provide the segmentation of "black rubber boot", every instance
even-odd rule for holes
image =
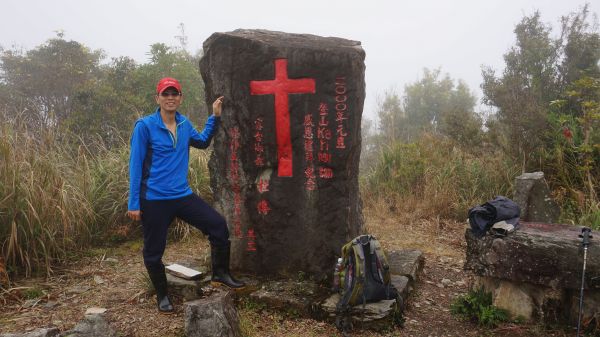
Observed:
[[[237,290],[241,289],[245,287],[245,283],[237,280],[230,275],[229,265],[230,259],[230,244],[223,246],[217,246],[211,245],[211,252],[212,272],[211,285],[216,286],[220,286],[224,285],[230,288]]]
[[[156,291],[158,312],[165,314],[171,314],[174,312],[174,308],[168,296],[167,289],[167,281],[164,266],[161,268],[153,269],[147,268],[148,273],[151,281]]]

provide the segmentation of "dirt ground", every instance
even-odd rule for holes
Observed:
[[[15,280],[9,289],[2,290],[0,297],[0,333],[30,331],[42,327],[56,326],[62,331],[72,329],[89,307],[102,307],[108,309],[107,318],[122,336],[184,336],[182,299],[175,298],[176,314],[166,316],[157,313],[149,282],[146,278],[141,256],[141,242],[137,240],[108,248],[97,248],[78,258],[72,264],[55,269],[52,277]],[[470,336],[574,336],[574,331],[548,330],[534,324],[519,324],[508,323],[493,329],[481,328],[470,322],[460,320],[450,313],[450,303],[458,296],[467,292],[473,277],[462,269],[466,246],[464,234],[466,224],[435,219],[413,220],[411,216],[395,214],[387,210],[372,208],[364,210],[368,231],[380,239],[385,250],[412,248],[421,249],[425,254],[425,267],[415,290],[409,299],[405,313],[405,326],[385,333],[358,331],[351,334],[358,336],[411,336],[415,337]],[[330,323],[288,316],[240,301],[238,307],[243,334],[247,336],[284,336],[321,337],[342,336]],[[207,240],[197,235],[183,241],[169,244],[164,260],[168,262],[195,259],[206,259],[208,248]]]

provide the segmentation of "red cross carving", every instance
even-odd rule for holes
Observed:
[[[289,79],[287,73],[287,59],[275,59],[275,79],[263,81],[250,81],[250,89],[251,95],[258,95],[275,94],[276,137],[277,141],[278,171],[278,177],[291,177],[293,172],[292,167],[292,148],[290,132],[290,122],[288,98],[288,94],[315,93],[315,81],[313,78],[293,79]]]

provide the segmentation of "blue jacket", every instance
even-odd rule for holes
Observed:
[[[149,200],[163,200],[180,198],[193,193],[188,183],[187,178],[190,146],[203,149],[208,147],[220,123],[220,117],[210,116],[207,121],[204,130],[200,133],[194,128],[189,120],[177,111],[175,116],[176,124],[176,133],[172,134],[163,123],[160,113],[160,107],[154,113],[136,121],[131,140],[131,147],[129,168],[130,180],[130,188],[128,210],[140,210],[140,197]]]

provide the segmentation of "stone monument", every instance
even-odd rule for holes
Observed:
[[[214,148],[209,165],[216,206],[227,219],[232,243],[232,268],[262,275],[297,275],[301,272],[319,279],[331,274],[342,244],[362,233],[363,221],[358,186],[358,168],[361,144],[360,127],[365,92],[364,71],[365,54],[359,42],[339,38],[258,30],[236,30],[228,33],[215,33],[203,43],[204,54],[200,62],[201,73],[205,83],[206,100],[209,104],[220,95],[225,95],[221,128],[214,140]]]

